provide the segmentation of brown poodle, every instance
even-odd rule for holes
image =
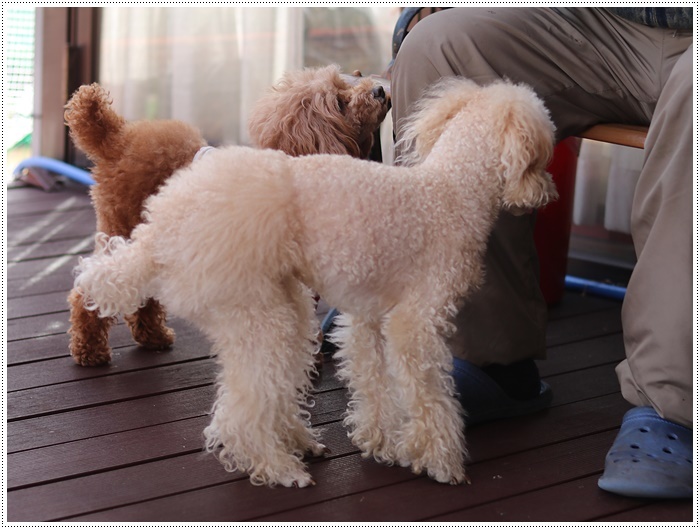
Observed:
[[[83,151],[94,164],[92,175],[96,183],[90,190],[97,217],[97,231],[128,238],[135,226],[140,223],[144,203],[176,170],[189,165],[198,151],[207,144],[197,129],[182,122],[171,120],[128,122],[112,109],[109,94],[97,84],[81,86],[66,105],[65,118],[75,145]],[[249,124],[250,139],[256,147],[279,149],[293,156],[317,153],[344,154],[364,158],[369,154],[375,133],[388,111],[388,98],[381,84],[368,78],[341,74],[337,65],[288,73],[254,106]],[[70,305],[70,352],[77,364],[88,366],[104,364],[112,357],[107,337],[114,318],[101,318],[93,311],[85,310],[81,294],[74,288],[68,298]],[[135,341],[148,349],[164,349],[173,344],[174,332],[165,325],[165,309],[155,300],[151,299],[135,313],[124,317]]]
[[[357,158],[368,158],[373,144],[374,134],[383,120],[387,111],[388,95],[380,81],[360,76],[359,72],[349,75],[341,74],[337,66],[331,66],[319,69],[308,69],[289,72],[258,101],[253,108],[248,129],[253,146],[281,150],[293,156],[322,153],[329,154],[348,154]]]

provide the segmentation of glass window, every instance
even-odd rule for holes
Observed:
[[[400,9],[395,6],[352,7],[176,7],[104,6],[103,11],[100,46],[99,82],[111,92],[116,109],[128,119],[174,118],[188,122],[200,128],[210,144],[245,144],[248,138],[246,133],[247,113],[259,96],[287,70],[336,63],[349,73],[358,69],[365,75],[382,73],[390,60],[392,31]]]
[[[31,155],[31,143],[33,127],[34,91],[34,54],[35,8],[31,6],[14,5],[4,7],[3,12],[4,60],[4,77],[3,96],[4,114],[3,129],[5,156],[5,166],[3,170],[5,184],[12,179],[12,172],[19,162]]]

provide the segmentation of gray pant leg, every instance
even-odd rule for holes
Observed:
[[[600,9],[588,8],[470,7],[450,9],[429,16],[411,31],[400,49],[392,74],[392,99],[394,122],[400,132],[400,121],[427,86],[444,76],[464,76],[484,85],[503,78],[530,85],[545,102],[557,127],[557,140],[579,133],[599,122],[648,123],[658,94],[657,74],[664,41],[664,31],[629,22]]]
[[[635,193],[632,214],[632,234],[638,259],[630,281],[623,307],[623,323],[627,359],[617,369],[624,397],[634,405],[651,405],[666,419],[692,427],[693,377],[692,332],[692,266],[693,214],[692,153],[693,122],[692,49],[688,49],[678,61],[663,89],[653,117],[645,147],[645,161]]]
[[[503,78],[530,84],[546,103],[557,126],[559,140],[599,122],[647,123],[653,108],[654,69],[659,63],[661,32],[634,24],[597,9],[502,8],[459,8],[433,14],[415,27],[402,45],[392,73],[393,118],[400,135],[401,120],[425,88],[443,76],[461,75],[485,84]],[[546,307],[539,292],[537,259],[532,236],[532,219],[502,214],[494,229],[485,258],[485,285],[470,298],[455,320],[459,330],[450,343],[453,354],[479,365],[494,363],[508,364],[522,359],[545,356]]]

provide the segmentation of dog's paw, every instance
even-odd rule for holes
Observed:
[[[385,438],[380,428],[363,426],[353,429],[348,435],[352,444],[359,449],[363,458],[385,459],[381,457],[385,444]]]
[[[300,472],[284,476],[282,476],[276,479],[277,484],[281,485],[285,487],[304,488],[308,486],[311,486],[316,484],[308,472]]]
[[[165,327],[167,328],[160,329],[156,332],[152,332],[141,334],[134,334],[134,338],[137,343],[143,347],[152,350],[162,350],[169,349],[174,344],[175,338],[175,333],[172,329]]]
[[[414,474],[421,474],[424,470],[430,478],[440,483],[444,483],[452,485],[457,485],[465,483],[471,483],[464,469],[461,465],[452,468],[444,464],[430,465],[432,464],[424,465],[419,462],[414,462],[412,465],[412,470]]]
[[[160,350],[167,349],[172,346],[175,340],[175,332],[166,325],[166,312],[163,306],[157,301],[153,299],[148,299],[145,304],[132,314],[124,315],[124,319],[128,325],[134,339],[140,346],[153,350]]]
[[[317,442],[313,442],[310,446],[307,447],[307,453],[314,457],[320,457],[325,456],[331,453],[330,449],[326,447],[326,446],[322,444]]]
[[[471,482],[465,472],[461,470],[457,473],[440,471],[434,473],[428,470],[427,474],[431,478],[438,482],[453,485],[457,485]]]
[[[111,350],[100,352],[94,352],[92,351],[84,353],[72,353],[73,360],[79,365],[85,367],[94,367],[104,365],[111,361]]]
[[[73,359],[77,364],[86,367],[92,367],[104,365],[111,361],[112,352],[110,347],[106,344],[98,344],[94,347],[88,346],[90,345],[77,339],[72,339],[70,346],[70,352]]]

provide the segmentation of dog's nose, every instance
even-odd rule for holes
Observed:
[[[386,99],[386,94],[384,89],[380,84],[379,86],[375,86],[372,90],[372,94],[374,98],[379,99]]]

